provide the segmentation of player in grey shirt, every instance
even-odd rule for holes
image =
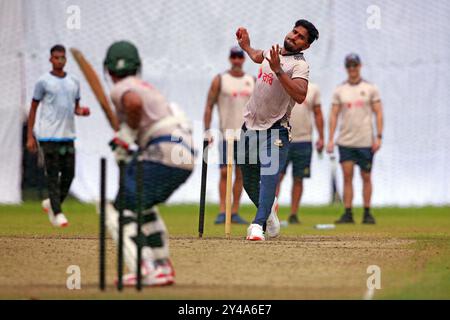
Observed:
[[[244,123],[238,150],[238,157],[237,161],[241,168],[243,174],[244,188],[252,201],[257,207],[256,216],[247,231],[247,240],[256,241],[265,240],[264,227],[267,221],[267,232],[270,237],[278,236],[280,227],[276,211],[278,206],[275,196],[276,189],[280,173],[285,166],[290,140],[289,120],[291,111],[296,102],[301,104],[305,99],[308,90],[309,72],[309,67],[304,58],[302,51],[306,50],[318,38],[319,34],[315,26],[307,20],[298,20],[291,31],[286,35],[282,49],[277,45],[266,51],[253,49],[250,45],[250,38],[248,32],[245,28],[239,28],[236,34],[238,42],[241,47],[255,63],[261,64],[260,70],[253,94],[246,106],[244,113]]]
[[[50,222],[57,227],[64,227],[68,225],[67,219],[62,211],[61,206],[69,191],[75,173],[75,151],[74,147],[75,133],[75,115],[87,116],[91,113],[88,108],[79,106],[80,94],[79,80],[63,71],[66,61],[66,49],[61,45],[56,45],[50,49],[50,61],[52,65],[52,71],[48,72],[41,76],[36,84],[28,120],[27,149],[33,153],[37,151],[37,140],[44,156],[46,173],[48,181],[48,189],[49,199],[44,200],[42,204],[43,208],[48,214]],[[41,112],[35,129],[36,116],[39,105],[41,105]]]

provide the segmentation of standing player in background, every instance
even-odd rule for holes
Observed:
[[[296,102],[302,104],[307,95],[309,76],[309,67],[303,56],[302,51],[308,49],[313,42],[318,39],[319,33],[313,24],[305,20],[298,20],[291,31],[286,35],[282,49],[277,45],[272,46],[271,50],[256,50],[251,47],[248,31],[244,28],[239,28],[236,35],[238,42],[241,47],[255,63],[262,64],[253,94],[245,108],[244,119],[238,153],[238,162],[242,170],[245,190],[258,209],[255,218],[247,231],[247,240],[256,241],[265,240],[264,227],[267,223],[267,232],[270,237],[275,237],[279,234],[280,226],[276,211],[278,206],[275,196],[280,174],[286,163],[290,140],[290,133],[289,120],[291,111]]]
[[[218,105],[220,129],[222,138],[219,142],[220,166],[219,197],[220,195],[220,212],[215,221],[216,225],[225,223],[225,207],[227,170],[226,166],[227,162],[226,131],[231,129],[234,133],[233,140],[235,141],[234,146],[234,151],[237,151],[237,145],[240,135],[236,134],[242,126],[244,108],[250,97],[254,88],[254,78],[243,71],[243,65],[245,61],[245,56],[243,50],[238,47],[233,47],[230,51],[229,59],[231,65],[231,69],[224,73],[216,76],[213,81],[210,88],[204,114],[204,125],[205,131],[210,129],[213,108],[216,103]],[[233,198],[231,222],[241,224],[248,224],[248,222],[241,218],[238,213],[240,200],[243,188],[241,171],[239,167],[235,165],[235,179],[233,187]],[[209,134],[211,143],[213,137]]]
[[[287,163],[280,177],[280,182],[277,188],[276,196],[278,197],[281,183],[285,175],[288,164],[292,161],[293,182],[291,204],[291,212],[288,221],[291,224],[299,224],[298,214],[298,210],[303,191],[303,179],[311,176],[311,162],[313,146],[312,147],[313,121],[311,117],[313,113],[315,125],[317,129],[319,138],[316,143],[316,148],[319,154],[322,153],[324,146],[324,124],[323,115],[321,110],[320,93],[319,88],[316,84],[308,83],[308,92],[305,101],[301,104],[296,104],[292,111],[290,121],[292,129],[292,141],[289,148]]]
[[[137,48],[129,42],[121,41],[111,45],[107,52],[104,65],[114,84],[111,93],[111,98],[116,110],[120,124],[120,128],[112,142],[117,162],[126,161],[124,189],[125,198],[124,209],[124,259],[131,273],[124,277],[124,286],[134,286],[137,281],[135,273],[137,248],[136,243],[136,221],[137,199],[136,194],[137,156],[142,162],[143,172],[142,176],[143,182],[142,213],[143,218],[142,231],[145,240],[142,246],[142,284],[148,286],[169,285],[174,283],[175,273],[169,258],[169,238],[167,229],[155,206],[166,201],[176,189],[186,181],[193,171],[195,152],[192,147],[192,133],[184,114],[167,100],[155,87],[139,78],[141,63]],[[117,198],[114,208],[109,207],[107,226],[114,238],[117,234],[117,209],[122,205]],[[139,150],[138,154],[132,152],[130,147],[137,144]]]
[[[45,168],[48,181],[48,191],[49,199],[45,199],[42,203],[43,209],[47,212],[51,224],[57,227],[64,227],[68,225],[68,221],[61,207],[69,191],[75,172],[75,152],[74,141],[76,137],[74,115],[87,116],[91,113],[88,108],[80,107],[80,87],[79,80],[63,71],[66,63],[66,49],[61,45],[56,45],[50,49],[50,61],[52,65],[52,71],[48,72],[41,76],[35,86],[28,122],[27,143],[27,148],[30,152],[37,153],[38,143],[43,152],[45,163]],[[41,103],[42,105],[35,138],[33,131],[36,120],[37,109]]]
[[[327,151],[332,154],[334,150],[334,136],[339,115],[341,124],[337,142],[344,179],[344,197],[345,212],[336,223],[354,223],[352,210],[353,192],[352,184],[354,167],[356,163],[360,168],[363,185],[364,216],[362,223],[367,224],[375,224],[375,220],[370,211],[372,191],[371,173],[374,154],[380,149],[382,143],[383,121],[382,106],[378,89],[372,84],[362,79],[361,74],[361,60],[357,54],[349,54],[345,59],[345,65],[348,75],[347,81],[337,87],[334,93],[330,118],[330,127]],[[373,114],[375,115],[377,131],[376,137],[374,137],[373,122]]]

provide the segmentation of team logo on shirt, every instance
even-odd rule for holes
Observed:
[[[364,100],[356,100],[356,101],[345,103],[344,102],[344,106],[348,109],[355,108],[363,108],[365,104]]]
[[[270,85],[274,84],[273,83],[273,73],[263,73],[262,77],[262,81],[269,84]]]
[[[365,91],[361,91],[360,95],[364,97],[366,95]]]
[[[233,98],[244,97],[248,97],[252,94],[248,91],[244,90],[242,91],[233,91],[231,94],[231,95]]]

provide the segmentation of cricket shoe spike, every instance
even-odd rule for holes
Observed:
[[[280,232],[281,225],[278,216],[278,211],[279,207],[277,198],[275,198],[271,211],[266,223],[266,232],[269,237],[272,238],[279,236]]]
[[[251,224],[247,230],[247,235],[246,240],[253,241],[265,241],[264,233],[262,228],[263,227],[258,224]]]

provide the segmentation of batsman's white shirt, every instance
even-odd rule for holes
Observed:
[[[139,78],[134,76],[129,76],[118,82],[114,86],[111,91],[111,97],[116,109],[119,120],[122,123],[126,121],[126,116],[122,102],[122,98],[125,93],[131,91],[139,95],[143,103],[142,117],[138,130],[138,143],[141,148],[148,150],[143,155],[144,160],[158,162],[168,166],[176,167],[191,170],[194,164],[194,156],[185,148],[188,147],[192,148],[193,144],[191,133],[181,128],[176,124],[166,125],[157,130],[149,136],[147,132],[151,132],[155,125],[162,120],[174,115],[169,102],[155,87]],[[158,137],[171,135],[182,138],[183,144],[168,142],[163,142],[152,145],[147,149],[146,146],[149,141]]]
[[[236,134],[234,137],[237,141],[240,137],[239,130],[241,128],[244,121],[244,109],[251,96],[254,89],[254,79],[251,75],[245,74],[241,77],[235,77],[228,72],[221,75],[221,85],[217,103],[218,105],[220,129],[223,136],[225,139],[225,131],[228,129],[235,130]]]
[[[279,120],[284,120],[289,121],[290,115],[292,108],[296,102],[290,97],[281,84],[275,74],[271,69],[267,60],[265,59],[261,66],[253,94],[246,106],[244,113],[245,124],[247,128],[255,130],[265,130],[270,128],[273,124]],[[302,78],[309,81],[309,67],[304,58],[302,53],[288,55],[280,55],[281,68],[291,79]],[[264,57],[270,59],[270,49],[263,52]]]
[[[332,103],[340,107],[340,125],[339,136],[336,143],[341,146],[359,148],[371,147],[373,143],[373,113],[372,104],[380,101],[380,95],[376,86],[362,79],[358,84],[353,85],[348,82],[342,84],[336,88],[333,96]]]
[[[312,141],[313,123],[313,117],[312,117],[315,107],[321,105],[319,87],[313,83],[308,83],[308,90],[306,98],[302,104],[296,103],[292,110],[290,120],[292,138],[292,142],[308,142]]]
[[[68,74],[63,77],[58,77],[50,73],[47,73],[40,77],[35,86],[33,96],[33,100],[40,102],[39,113],[39,117],[35,131],[36,136],[39,141],[71,141],[75,139],[75,102],[80,99],[80,87],[78,79]]]

